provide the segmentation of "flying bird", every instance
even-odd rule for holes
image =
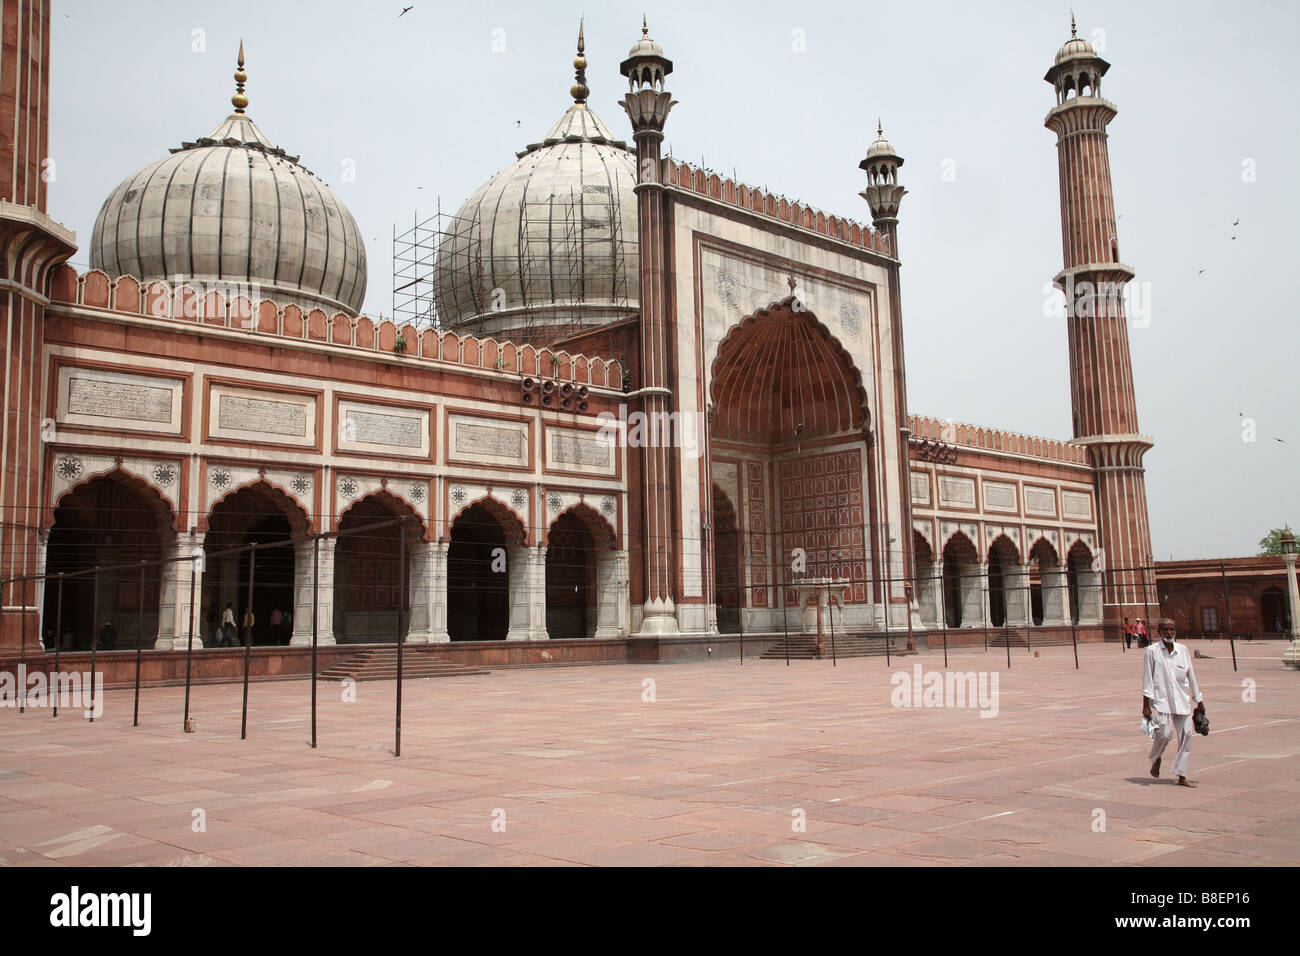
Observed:
[[[1198,276],[1204,274],[1206,270],[1204,269],[1200,269],[1197,274]]]
[[[1234,220],[1233,225],[1233,226],[1237,226],[1241,220],[1238,218]]]
[[[403,16],[408,12],[413,9],[413,5],[404,8],[399,15],[399,19]]]
[[[1282,439],[1274,436],[1274,440],[1281,443],[1285,443],[1285,440]]]

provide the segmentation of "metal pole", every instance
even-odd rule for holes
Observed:
[[[317,745],[317,682],[318,660],[318,630],[317,621],[318,599],[319,552],[320,537],[316,535],[313,539],[313,571],[312,594],[312,670],[311,693],[311,746],[314,750]]]
[[[833,616],[834,605],[829,599],[829,592],[828,594],[828,612],[830,616],[833,668],[837,666],[836,646],[834,624],[834,614]]]
[[[399,537],[398,598],[397,631],[397,657],[395,731],[395,756],[401,757],[401,729],[404,639],[403,624],[403,611],[406,601],[405,586],[405,564],[406,560],[405,523],[398,525]]]
[[[946,588],[946,582],[943,581],[941,575],[935,575],[936,585],[940,597],[943,640],[945,651],[945,669],[947,665],[947,625],[946,621],[947,615]]]
[[[1143,592],[1144,614],[1144,626],[1149,629],[1150,625],[1149,618],[1149,611],[1148,588],[1146,580],[1146,575],[1148,570],[1154,570],[1150,568],[1151,562],[1151,556],[1147,555],[1148,566],[1143,570]]]
[[[138,726],[140,683],[142,655],[142,645],[144,634],[143,619],[145,573],[145,562],[141,560],[140,569],[139,588],[137,594],[138,601],[137,622],[137,643],[136,666],[134,696],[133,727]]]
[[[783,585],[781,589],[781,599],[783,614],[784,639],[785,653],[785,661],[788,667],[790,663],[789,652],[788,610],[786,599],[786,589]]]
[[[1220,564],[1225,600],[1227,630],[1233,659],[1234,673],[1237,672],[1237,661],[1235,651],[1235,641],[1232,626],[1230,599],[1226,577],[1226,569],[1224,564],[1221,560]]]
[[[98,593],[98,577],[99,569],[96,565],[92,579],[93,585],[92,611],[91,648],[92,654],[91,665],[89,722],[94,722],[94,706],[95,702],[94,695],[95,687],[97,643]]]
[[[1029,575],[1026,573],[1026,583],[1025,587],[1026,595],[1026,603],[1025,607],[1026,613],[1025,623],[1027,646],[1027,653],[1032,653],[1032,602],[1031,585]]]
[[[191,554],[190,586],[188,622],[187,628],[188,632],[186,654],[186,676],[183,725],[183,729],[188,730],[189,722],[190,700],[195,609],[195,590],[197,575],[196,562],[198,555]]]
[[[26,604],[26,580],[22,579],[18,582],[20,586],[19,608],[20,620],[20,674],[23,676],[17,689],[20,715],[25,712],[25,699],[27,695],[26,684],[26,663],[25,659],[26,641],[26,625],[27,621]]]
[[[246,739],[249,674],[251,658],[251,645],[253,637],[252,631],[254,622],[252,609],[255,574],[255,558],[257,543],[251,543],[249,553],[249,575],[247,591],[247,602],[245,616],[249,622],[245,642],[241,723],[241,740]]]
[[[1072,634],[1072,642],[1074,650],[1076,669],[1079,669],[1077,641],[1077,620],[1070,607],[1068,581],[1068,569],[1065,575],[1058,575],[1058,580],[1065,579],[1065,588],[1067,593],[1063,597],[1064,606],[1070,619]]]
[[[61,621],[63,601],[63,588],[64,580],[63,573],[60,573],[58,583],[56,617],[55,673],[57,678],[60,668],[59,664],[62,639],[62,632]],[[58,695],[56,686],[53,696],[53,717],[58,717]]]

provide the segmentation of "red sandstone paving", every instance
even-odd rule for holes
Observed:
[[[321,685],[318,750],[311,750],[307,683],[258,684],[250,690],[249,740],[239,740],[240,686],[194,687],[191,705],[200,733],[181,733],[182,688],[144,688],[139,729],[130,727],[131,690],[109,690],[104,717],[91,726],[75,711],[0,711],[0,863],[7,865],[728,865],[1243,865],[1300,863],[1300,677],[1280,669],[1281,642],[1243,648],[1235,675],[1225,646],[1196,664],[1215,732],[1193,742],[1193,791],[1147,777],[1136,707],[1139,658],[1110,645],[1082,647],[1078,673],[1069,648],[1043,648],[1037,658],[1014,651],[1011,671],[997,652],[954,651],[950,670],[996,670],[1001,680],[1000,713],[990,720],[973,708],[891,708],[892,673],[944,669],[936,652],[887,666],[884,661],[713,663],[506,670],[484,678],[409,681],[404,693],[403,758],[392,757],[393,685],[363,683],[356,703],[344,704],[333,685]],[[1243,677],[1257,681],[1257,703],[1240,701]],[[655,678],[657,701],[641,702],[643,678]],[[206,812],[206,833],[190,827],[196,807]],[[1097,808],[1106,811],[1106,832],[1091,831]],[[794,809],[803,810],[805,832],[791,830]],[[494,812],[505,812],[506,832],[493,831]]]

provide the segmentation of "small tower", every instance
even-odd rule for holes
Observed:
[[[1070,39],[1061,47],[1044,79],[1054,87],[1056,103],[1045,118],[1045,126],[1057,134],[1058,161],[1064,267],[1053,280],[1066,296],[1074,440],[1088,447],[1095,469],[1103,580],[1105,619],[1112,622],[1123,616],[1146,616],[1144,605],[1157,604],[1149,571],[1143,573],[1151,552],[1143,457],[1154,443],[1139,431],[1123,291],[1135,271],[1120,261],[1107,140],[1107,125],[1118,115],[1116,106],[1100,96],[1101,80],[1110,67],[1087,41],[1079,38],[1072,15]]]
[[[637,197],[640,276],[640,387],[636,393],[647,421],[666,421],[673,408],[669,358],[674,348],[668,333],[668,255],[667,203],[661,178],[661,148],[665,121],[675,101],[663,85],[673,69],[661,46],[651,39],[643,17],[642,35],[620,66],[620,71],[629,81],[629,91],[621,102],[633,126],[637,160]],[[640,449],[643,511],[644,577],[640,582],[644,613],[637,635],[650,637],[681,633],[676,614],[676,583],[679,579],[678,514],[680,510],[675,477],[677,465],[674,449],[662,441],[648,443]]]
[[[882,125],[878,119],[878,137],[871,145],[859,166],[868,175],[868,186],[860,195],[868,202],[874,227],[889,237],[891,253],[897,258],[896,237],[897,215],[900,202],[907,190],[898,183],[898,171],[905,161],[897,155],[891,143],[884,138]]]

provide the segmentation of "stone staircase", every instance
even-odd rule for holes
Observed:
[[[355,657],[335,663],[318,674],[321,680],[339,680],[350,678],[355,681],[395,680],[397,673],[397,646],[393,644],[360,647]],[[427,646],[406,645],[403,650],[403,680],[436,677],[452,677],[490,674],[488,670],[460,665],[437,657],[435,649]]]
[[[1059,632],[1041,633],[1035,629],[1032,634],[1026,627],[1014,627],[990,629],[989,646],[1003,648],[1009,645],[1014,648],[1032,648],[1054,646],[1071,646],[1072,640],[1068,634],[1063,635]]]
[[[890,642],[890,656],[901,656],[908,654],[906,633],[860,632],[856,633],[836,633],[834,643],[834,658],[886,657],[886,639]],[[791,634],[789,638],[789,659],[809,660],[818,659],[816,634]],[[771,635],[763,635],[762,640],[772,642],[760,656],[766,660],[784,660],[786,655],[784,635],[772,640]],[[820,659],[832,659],[832,641],[828,631],[823,636],[823,652]]]

